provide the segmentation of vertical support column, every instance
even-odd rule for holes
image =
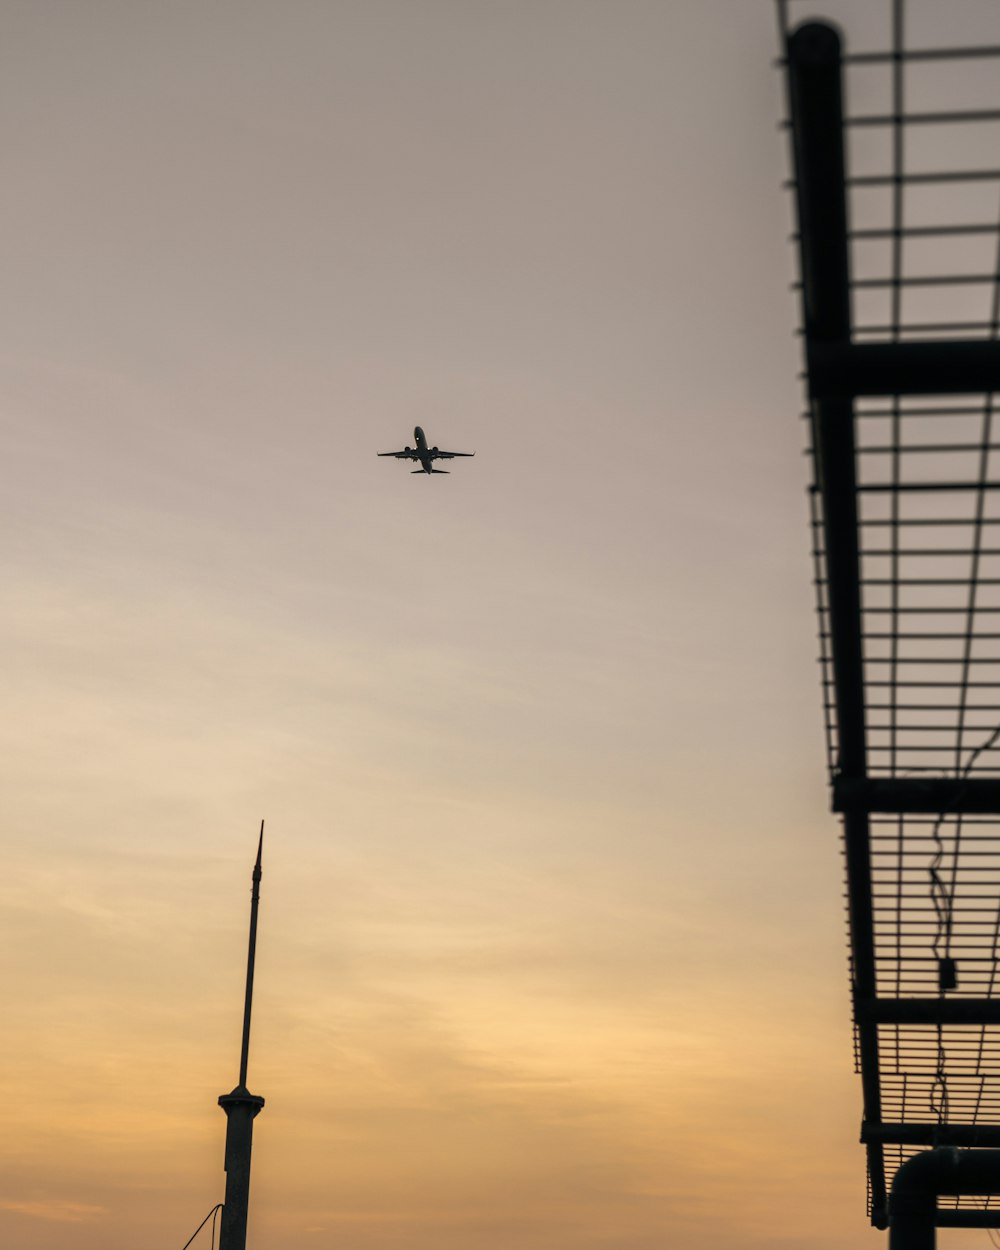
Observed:
[[[803,289],[803,313],[817,477],[821,496],[837,733],[837,769],[840,778],[862,781],[867,769],[854,414],[852,397],[826,392],[817,381],[816,357],[825,350],[849,348],[851,339],[847,206],[844,157],[841,40],[834,27],[812,21],[797,28],[788,41],[788,88],[795,170]],[[877,1025],[865,1017],[864,1008],[876,995],[869,825],[868,812],[858,811],[844,818],[852,961],[852,992],[859,1043],[865,1122],[881,1122]],[[866,1146],[873,1199],[872,1222],[886,1227],[884,1155],[879,1142]]]
[[[218,1101],[227,1115],[227,1126],[224,1165],[226,1173],[226,1190],[221,1220],[220,1250],[245,1250],[247,1230],[253,1121],[264,1105],[264,1099],[250,1094],[244,1086],[237,1086],[230,1094],[221,1096]]]
[[[788,42],[788,80],[799,224],[803,310],[807,365],[817,350],[849,346],[851,332],[840,37],[830,25],[808,22],[793,33]],[[837,721],[839,773],[849,777],[863,777],[866,768],[856,472],[853,404],[850,397],[819,392],[814,369],[808,368],[814,427],[814,448],[822,503]]]

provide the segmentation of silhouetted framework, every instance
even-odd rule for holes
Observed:
[[[795,4],[778,2],[785,49],[813,468],[812,524],[833,808],[843,816],[857,1066],[861,1077],[872,1223],[893,1228],[894,1246],[933,1245],[933,1226],[1000,1227],[1000,1151],[1000,1100],[1000,427],[994,395],[1000,388],[1000,4],[994,45],[930,47],[900,0],[858,7],[868,37],[879,16],[885,43],[847,51],[836,28],[816,21],[793,26]],[[931,1229],[902,1232],[912,1208]]]

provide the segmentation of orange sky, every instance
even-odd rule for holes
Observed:
[[[223,1190],[224,1117],[214,1100],[236,1083],[250,871],[260,817],[267,820],[251,1089],[268,1099],[256,1128],[250,1235],[252,1250],[647,1250],[827,1250],[867,1240],[859,1089],[852,1068],[838,833],[827,807],[811,590],[786,168],[772,6],[743,0],[180,0],[167,4],[12,0],[5,13],[0,111],[5,170],[2,524],[3,799],[0,1243],[21,1250],[179,1249]],[[441,484],[374,455],[409,442],[416,422],[436,444],[477,452]],[[971,41],[995,7],[961,0]]]

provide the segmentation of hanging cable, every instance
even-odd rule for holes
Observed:
[[[212,1248],[214,1250],[216,1217],[218,1213],[222,1208],[224,1204],[220,1203],[214,1206],[201,1222],[181,1250],[187,1250],[193,1242],[207,1222],[212,1218],[212,1228],[211,1232],[212,1240]]]
[[[942,1000],[945,993],[956,988],[958,981],[957,965],[950,952],[954,921],[954,905],[957,886],[957,864],[961,823],[961,810],[956,810],[956,833],[952,852],[953,862],[950,881],[945,880],[942,870],[945,854],[945,844],[940,832],[947,813],[940,812],[931,830],[936,850],[929,866],[931,898],[937,921],[937,929],[932,942],[932,949],[939,968],[939,991]],[[939,1016],[936,1026],[937,1036],[936,1064],[929,1097],[931,1112],[936,1115],[938,1135],[948,1119],[947,1058],[943,1019]],[[984,742],[972,752],[960,773],[960,781],[966,783],[979,756],[993,747],[1000,738],[1000,724]],[[956,792],[955,807],[960,809],[966,788],[963,784]]]
[[[962,813],[961,808],[967,789],[965,785],[978,758],[995,746],[1000,739],[1000,725],[998,725],[983,742],[972,752],[959,774],[960,784],[955,795],[956,837],[952,855],[953,861],[950,881],[945,880],[941,872],[945,854],[945,844],[940,831],[948,813],[940,812],[933,825],[931,837],[935,844],[935,853],[928,868],[931,881],[931,896],[938,924],[932,947],[936,959],[941,963],[951,960],[951,941],[954,919],[954,900],[957,888],[957,862]],[[954,989],[955,985],[942,985],[941,989]],[[942,972],[941,981],[949,979]]]

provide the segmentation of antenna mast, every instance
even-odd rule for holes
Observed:
[[[247,1073],[254,974],[257,923],[260,893],[263,827],[265,822],[262,819],[256,860],[252,875],[252,891],[246,985],[239,1086],[245,1088]]]
[[[249,1093],[246,1085],[250,1032],[260,880],[262,875],[262,844],[264,824],[262,819],[256,860],[252,875],[252,891],[246,984],[239,1083],[230,1093],[219,1097],[218,1102],[228,1116],[225,1151],[226,1193],[222,1214],[219,1250],[245,1250],[248,1209],[253,1120],[265,1104],[263,1098]]]

